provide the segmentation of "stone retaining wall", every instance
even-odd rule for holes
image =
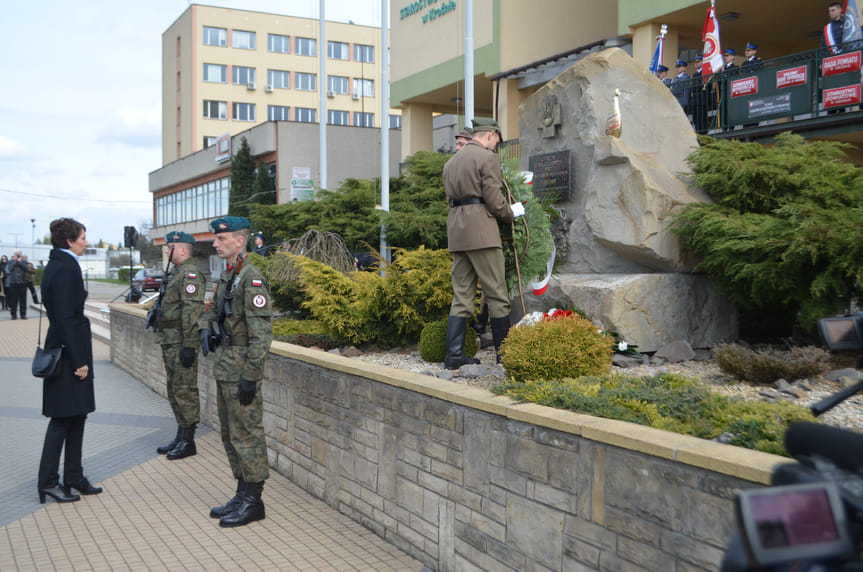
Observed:
[[[516,402],[481,389],[274,341],[267,363],[263,390],[269,461],[272,468],[436,570],[635,570],[678,571],[717,570],[733,525],[733,496],[737,490],[768,482],[771,468],[783,458],[631,424]],[[111,305],[111,354],[113,362],[164,396],[166,387],[160,352],[152,333],[144,329],[144,311],[123,305]],[[211,358],[204,358],[199,373],[203,423],[218,427]]]

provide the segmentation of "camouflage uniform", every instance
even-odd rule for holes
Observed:
[[[244,262],[237,281],[232,270],[224,271],[218,283],[213,308],[200,317],[199,328],[210,330],[217,321],[224,294],[234,286],[234,297],[230,303],[231,315],[225,317],[224,329],[228,337],[216,351],[214,374],[218,388],[218,408],[222,441],[230,463],[234,478],[250,483],[262,482],[269,477],[267,449],[262,422],[263,406],[261,387],[264,365],[272,339],[272,314],[269,283],[258,268]],[[247,406],[241,405],[236,396],[240,379],[256,383],[255,400]]]
[[[197,359],[190,368],[181,366],[180,352],[182,348],[190,348],[197,352],[199,339],[198,328],[198,321],[203,311],[206,281],[192,259],[188,259],[175,268],[168,281],[158,317],[159,336],[167,378],[167,388],[168,398],[178,425],[183,428],[188,428],[198,423],[200,408],[197,381]]]

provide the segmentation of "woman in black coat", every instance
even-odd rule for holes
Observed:
[[[63,347],[60,372],[57,376],[43,380],[43,415],[51,418],[46,433],[38,475],[38,493],[41,504],[47,495],[59,502],[73,502],[81,498],[70,489],[75,489],[81,494],[99,494],[103,489],[92,485],[84,475],[81,462],[84,426],[87,414],[95,410],[92,362],[92,340],[89,320],[84,315],[84,304],[87,296],[78,259],[88,246],[85,227],[74,219],[60,218],[50,224],[52,249],[41,283],[42,298],[49,322],[44,348]],[[60,487],[59,474],[60,454],[65,445],[63,483]]]

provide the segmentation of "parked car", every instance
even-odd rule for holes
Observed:
[[[148,290],[158,291],[160,289],[164,275],[164,270],[157,268],[146,268],[138,271],[133,278],[132,282],[134,287],[135,286],[145,293]]]

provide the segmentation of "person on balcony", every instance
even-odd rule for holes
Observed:
[[[671,81],[670,88],[672,93],[678,101],[685,113],[689,114],[691,84],[691,80],[690,76],[686,71],[688,66],[686,62],[682,60],[677,60],[676,64],[677,76]]]

